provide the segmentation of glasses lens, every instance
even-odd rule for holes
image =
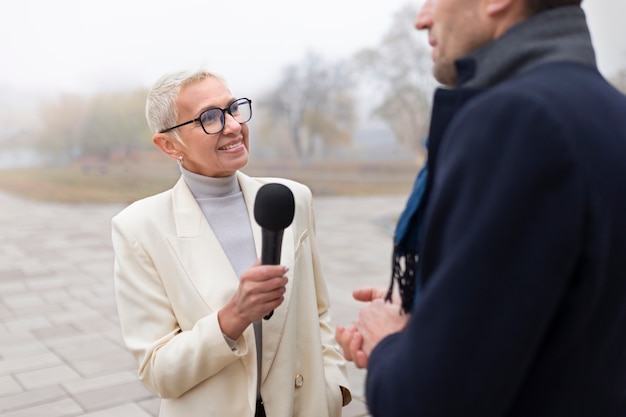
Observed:
[[[204,130],[208,134],[214,134],[219,132],[223,129],[224,125],[224,115],[221,109],[216,108],[212,108],[205,111],[200,115],[200,121]]]
[[[248,122],[251,118],[251,101],[248,99],[238,99],[229,106],[229,112],[238,123],[244,123]]]
[[[207,134],[215,134],[221,132],[225,124],[225,110],[240,124],[248,122],[251,118],[251,100],[247,99],[238,99],[229,105],[228,110],[224,109],[214,108],[208,109],[201,113],[199,117],[201,125]]]

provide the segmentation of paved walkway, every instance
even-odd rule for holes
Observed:
[[[0,417],[55,417],[68,416],[111,417],[145,417],[158,415],[159,400],[145,390],[136,377],[136,363],[122,344],[112,288],[113,255],[110,240],[110,218],[124,206],[120,205],[72,205],[34,203],[0,193]],[[365,285],[387,286],[391,254],[391,230],[396,217],[404,206],[405,196],[387,197],[318,197],[315,204],[320,249],[332,300],[333,324],[350,324],[356,317],[358,305],[351,297],[352,289]],[[349,368],[354,400],[344,411],[343,417],[368,416],[363,400],[364,370]]]

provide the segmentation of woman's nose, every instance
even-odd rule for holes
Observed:
[[[235,118],[230,114],[226,112],[225,111],[224,118],[225,116],[224,122],[224,126],[223,131],[231,132],[240,130],[241,128],[241,124],[235,120]]]

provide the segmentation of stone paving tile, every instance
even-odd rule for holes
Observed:
[[[52,314],[60,311],[61,307],[57,305],[45,302],[40,305],[33,305],[21,307],[9,308],[9,309],[13,317],[31,317],[42,316],[47,317]]]
[[[112,284],[113,262],[110,233],[110,221],[123,205],[71,205],[28,202],[0,193],[0,297],[0,413],[3,417],[36,416],[57,417],[65,416],[112,417],[157,417],[160,400],[145,389],[136,378],[137,365],[121,340]],[[356,319],[359,304],[351,298],[352,289],[368,285],[385,286],[389,283],[392,227],[406,200],[404,196],[368,197],[315,197],[315,209],[320,253],[331,297],[331,312],[333,325],[349,325]],[[363,394],[365,372],[349,364],[349,375],[354,401],[344,409],[343,417],[368,417]]]
[[[41,388],[52,385],[59,385],[65,382],[75,380],[81,376],[70,366],[64,364],[57,366],[45,368],[32,371],[23,372],[14,374],[15,378],[28,390],[32,389]]]
[[[5,321],[4,324],[7,329],[14,331],[27,329],[30,330],[42,328],[50,327],[51,323],[45,316],[40,316],[38,317],[27,317],[10,320]]]
[[[76,361],[89,360],[102,357],[109,357],[121,353],[127,353],[126,349],[123,348],[99,334],[94,334],[87,337],[83,336],[75,343],[71,343],[72,339],[61,340],[48,344],[60,357],[67,361]]]
[[[23,392],[22,388],[12,376],[5,376],[0,378],[0,397],[18,393]]]
[[[161,400],[157,397],[153,397],[153,398],[146,400],[137,402],[138,405],[152,416],[157,417],[159,413],[160,405]]]
[[[69,393],[73,395],[110,387],[127,383],[137,381],[136,373],[125,371],[91,378],[84,378],[79,380],[61,384],[64,389]]]
[[[30,371],[32,370],[45,369],[49,367],[59,365],[62,363],[59,357],[51,353],[44,353],[16,358],[12,358],[0,360],[0,375],[16,374]]]
[[[48,303],[60,305],[68,302],[72,299],[70,295],[63,285],[58,288],[46,289],[42,296]],[[34,287],[31,285],[32,290],[37,291],[42,291]]]
[[[9,395],[4,395],[0,396],[0,415],[5,417],[7,412],[11,411],[15,411],[51,402],[58,401],[67,397],[67,393],[58,386],[51,386],[40,389],[37,389]]]
[[[0,321],[8,320],[14,317],[13,312],[10,311],[4,304],[0,302]],[[0,285],[0,287],[0,293],[2,290]]]
[[[86,377],[101,375],[112,372],[118,372],[137,367],[137,363],[129,352],[124,351],[96,357],[88,359],[76,360],[72,360],[72,367]]]
[[[69,324],[54,324],[49,327],[37,329],[32,329],[32,334],[37,337],[38,340],[45,341],[56,340],[54,339],[73,337],[81,334],[81,332],[75,327]],[[50,317],[51,322],[55,322],[55,317],[58,317],[58,313],[51,313],[49,317]]]
[[[122,383],[103,388],[97,390],[80,393],[73,396],[75,399],[85,410],[90,411],[119,405],[147,399],[154,396],[143,386],[143,384],[138,380]]]
[[[26,408],[2,414],[3,417],[65,417],[81,415],[83,410],[71,399],[67,398],[52,402]]]
[[[97,332],[89,334],[81,334],[74,337],[60,338],[45,342],[49,347],[57,351],[67,351],[74,350],[78,356],[83,352],[91,348],[95,349],[99,349],[101,345],[106,349],[106,338],[105,338]]]
[[[17,293],[5,296],[2,297],[5,305],[10,309],[14,310],[21,309],[27,309],[30,307],[35,307],[40,308],[47,303],[45,302],[39,294],[28,291],[28,292]]]
[[[0,326],[0,357],[3,349],[9,349],[16,346],[32,343],[38,342],[36,338],[29,332],[22,329],[10,330],[2,323],[2,326]]]
[[[136,404],[131,403],[122,406],[116,407],[111,408],[99,411],[96,411],[82,415],[85,417],[152,417],[154,414],[150,414]]]
[[[18,342],[11,345],[4,346],[0,346],[0,357],[3,360],[47,353],[50,351],[43,343],[35,340],[24,339],[22,342]]]

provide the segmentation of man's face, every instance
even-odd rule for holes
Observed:
[[[224,128],[219,134],[207,135],[198,121],[178,128],[181,142],[176,144],[183,156],[183,166],[189,171],[206,176],[215,177],[222,177],[227,176],[244,167],[248,161],[249,139],[249,129],[246,123],[240,124],[231,117],[226,111]],[[219,80],[212,77],[208,78],[185,87],[179,93],[177,103],[179,110],[179,118],[178,123],[197,118],[201,112],[211,107],[226,108],[235,100],[228,88]]]
[[[483,12],[484,0],[426,0],[416,19],[415,26],[417,30],[428,30],[429,42],[432,47],[433,73],[436,79],[444,85],[452,86],[456,84],[457,77],[454,61],[464,56],[491,40],[489,33],[489,25]]]

